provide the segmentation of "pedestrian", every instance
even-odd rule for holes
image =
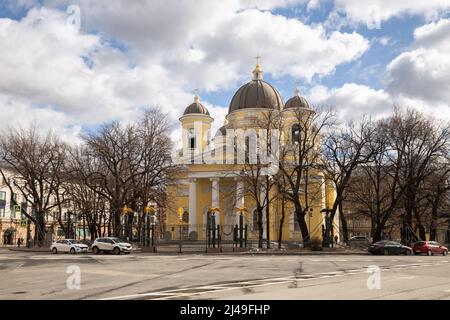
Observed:
[[[339,236],[335,235],[334,240],[335,240],[335,244],[338,244],[338,237]]]
[[[19,249],[21,245],[21,238],[19,238],[17,242]]]

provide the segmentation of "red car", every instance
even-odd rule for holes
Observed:
[[[430,256],[434,254],[441,254],[445,256],[448,255],[448,248],[435,241],[418,241],[420,242],[416,242],[413,246],[413,251],[415,255],[421,254],[422,253],[426,254]]]

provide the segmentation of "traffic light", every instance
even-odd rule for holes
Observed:
[[[29,220],[27,219],[22,219],[20,223],[21,227],[25,228],[26,227],[28,226]]]

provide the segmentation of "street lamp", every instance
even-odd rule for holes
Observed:
[[[155,218],[155,214],[156,210],[154,206],[155,205],[149,205],[144,208],[144,212],[146,215],[147,223],[147,227],[146,240],[145,242],[146,246],[149,246],[149,241],[150,237],[149,233],[151,228],[151,245],[153,248],[154,244],[154,234]]]
[[[126,220],[126,226],[127,240],[130,241],[131,235],[130,217],[134,212],[133,210],[126,205],[124,205],[124,206],[122,209],[122,213],[127,217]]]
[[[219,231],[216,227],[215,214],[215,212],[221,212],[220,208],[216,207],[211,207],[208,211],[211,217],[208,226],[208,239],[210,236],[210,232],[212,229],[213,248],[215,248],[216,233],[220,232]],[[219,240],[219,238],[217,235],[217,239]]]
[[[308,236],[309,234],[308,238],[310,242],[311,236],[311,219],[313,216],[313,209],[311,206],[309,209],[308,229]]]
[[[325,213],[325,227],[323,227],[323,244],[321,244],[325,247],[329,247],[330,243],[330,229],[331,223],[329,215],[332,211],[332,210],[327,207],[326,209],[322,209],[321,212]]]
[[[182,253],[182,227],[184,223],[183,219],[184,213],[184,208],[180,207],[179,206],[178,211],[179,233],[179,253]]]
[[[247,214],[248,214],[248,210],[247,209],[245,206],[242,206],[235,209],[239,212],[239,244],[241,249],[243,246],[243,238],[244,220],[244,213]]]

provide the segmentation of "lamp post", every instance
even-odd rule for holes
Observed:
[[[66,212],[68,218],[67,221],[67,239],[73,238],[72,237],[72,228],[71,215],[75,215],[75,214],[69,211]],[[74,238],[76,238],[75,235]],[[75,218],[74,221],[75,223]]]
[[[184,210],[181,206],[180,208],[178,208],[179,232],[179,253],[182,253],[182,228],[183,222]]]
[[[247,208],[244,206],[242,206],[235,209],[239,212],[239,245],[241,249],[243,246],[243,241],[244,235],[243,237],[244,225],[244,213],[246,213],[247,215],[248,211]]]
[[[327,207],[326,209],[322,209],[321,212],[325,213],[325,225],[323,235],[323,241],[322,246],[327,247],[329,247],[330,243],[330,225],[331,223],[329,215],[330,214],[332,210]]]
[[[220,208],[216,207],[211,207],[208,211],[208,212],[210,215],[210,222],[207,229],[212,230],[213,238],[212,236],[213,242],[213,248],[215,248],[216,233],[218,233],[217,230],[215,218],[215,212],[221,212]],[[220,243],[218,235],[217,238]],[[208,234],[209,236],[209,231]]]
[[[313,209],[311,206],[309,209],[308,229],[308,239],[310,243],[311,240],[311,219],[313,216]]]
[[[124,205],[123,209],[122,207],[122,212],[126,217],[126,226],[125,230],[127,239],[127,241],[132,241],[130,240],[131,236],[130,218],[130,215],[134,213],[134,211],[126,205]]]
[[[155,205],[149,205],[144,208],[144,212],[146,215],[146,222],[147,226],[145,244],[147,246],[149,246],[150,237],[149,233],[151,228],[151,245],[153,248],[154,244],[154,238],[155,214],[156,210],[154,206]]]

